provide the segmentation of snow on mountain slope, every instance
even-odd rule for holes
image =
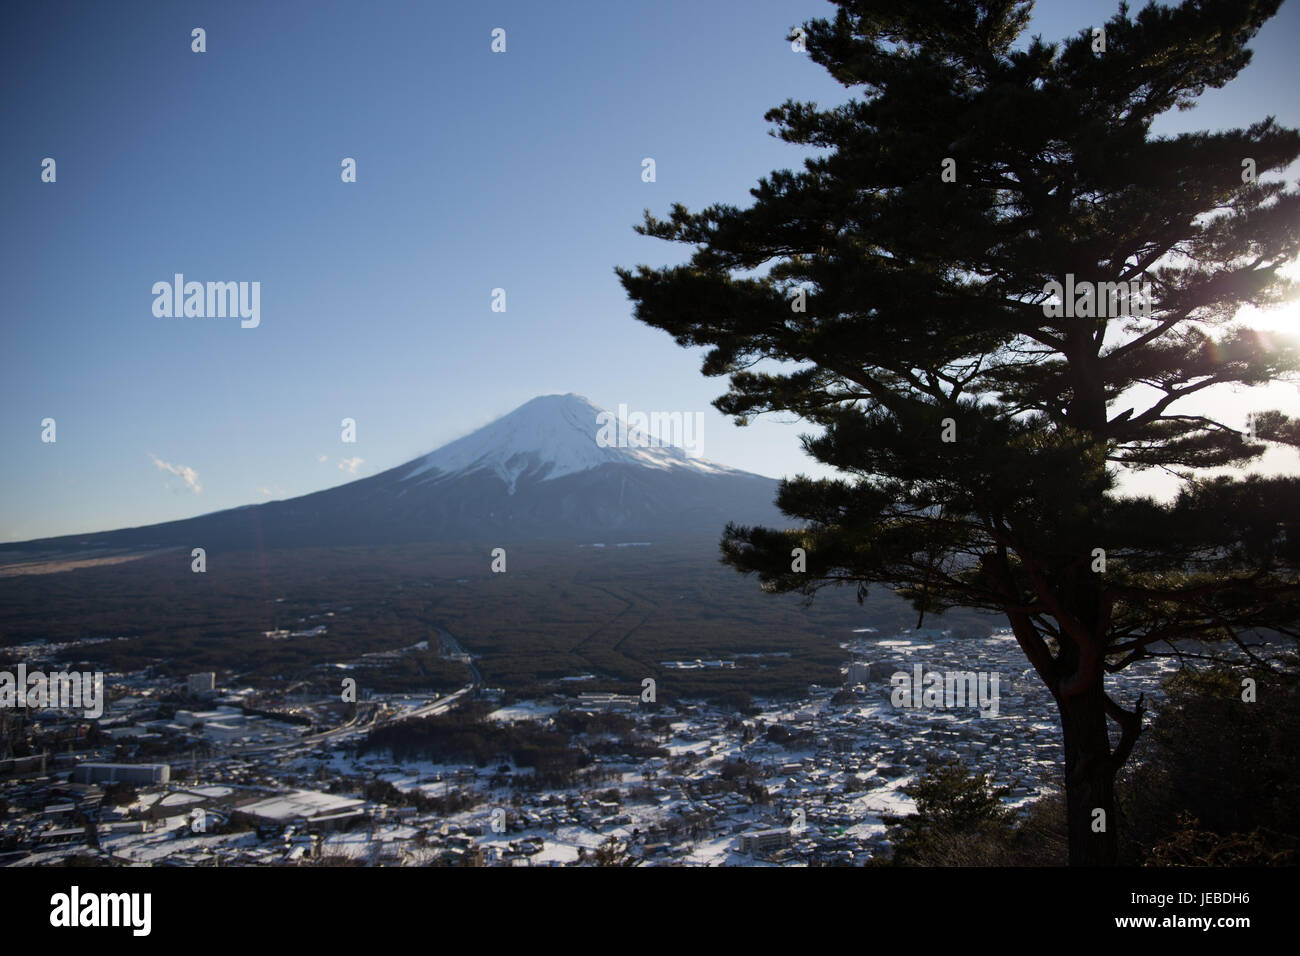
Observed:
[[[728,522],[779,528],[787,522],[775,505],[778,481],[690,456],[680,448],[640,444],[638,436],[613,427],[614,418],[578,395],[555,395],[536,398],[498,420],[427,455],[364,478],[302,496],[148,526],[34,542],[0,544],[0,552],[110,548],[143,550],[203,546],[207,552],[337,546],[385,546],[420,541],[476,542],[601,540],[648,541],[674,535],[719,535]],[[698,443],[698,432],[691,430],[687,445]]]
[[[486,469],[498,475],[512,495],[521,476],[544,481],[593,469],[606,464],[627,464],[661,470],[684,469],[700,474],[741,475],[746,473],[689,455],[680,447],[656,444],[656,439],[622,421],[578,394],[539,396],[499,419],[420,458],[402,480],[421,479],[418,484],[438,481]],[[625,448],[616,444],[603,447],[598,439],[603,432],[606,437],[624,435]],[[619,421],[617,432],[610,423]]]

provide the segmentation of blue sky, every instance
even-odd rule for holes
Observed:
[[[0,541],[143,524],[322,489],[394,466],[464,434],[539,394],[574,391],[607,408],[704,412],[704,456],[772,476],[818,471],[798,448],[799,424],[771,419],[740,430],[708,405],[726,383],[699,375],[699,356],[635,321],[612,267],[680,261],[686,250],[633,234],[644,208],[749,201],[748,188],[770,169],[798,166],[801,152],[769,136],[762,113],[789,98],[838,103],[846,93],[784,39],[790,27],[833,9],[821,0],[623,0],[617,3],[27,3],[11,6],[1,43],[4,146],[0,151],[0,271],[7,293],[0,321],[0,427],[8,460],[0,476]],[[1267,114],[1300,127],[1295,39],[1300,35],[1300,8],[1288,3],[1255,41],[1255,62],[1226,90],[1209,92],[1198,109],[1165,118],[1158,131],[1243,125]],[[157,319],[151,286],[180,272],[189,280],[261,282],[261,325],[242,330],[238,319]],[[1032,31],[1054,40],[1105,20],[1114,2],[1039,2]],[[342,158],[356,158],[357,183],[340,182]],[[42,158],[57,160],[57,183],[40,182]],[[357,443],[341,442],[342,418],[357,420]],[[206,29],[207,53],[191,52],[192,28]],[[40,441],[43,418],[57,420],[57,443]],[[506,53],[490,52],[493,28],[506,29]],[[642,158],[656,159],[656,183],[641,181]],[[507,291],[507,312],[490,311],[495,287]]]

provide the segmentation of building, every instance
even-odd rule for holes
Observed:
[[[128,783],[134,785],[154,785],[167,783],[170,779],[170,766],[166,764],[125,764],[103,763],[84,763],[74,767],[72,780],[77,783]]]
[[[215,692],[215,675],[212,671],[188,675],[187,688],[190,695],[196,696]]]
[[[175,724],[184,727],[193,728],[197,725],[205,725],[209,722],[223,719],[243,712],[230,708],[220,708],[216,710],[202,711],[176,710],[173,719]]]
[[[774,849],[791,846],[793,842],[793,838],[791,830],[787,828],[773,828],[775,829],[755,830],[740,834],[738,838],[737,850],[742,853],[763,853]]]
[[[296,790],[237,806],[237,812],[260,826],[274,826],[281,827],[294,824],[326,829],[344,827],[366,816],[366,806],[364,801],[316,791]]]
[[[853,661],[849,665],[846,671],[844,684],[851,687],[860,684],[868,684],[871,680],[871,666],[869,663],[860,661]]]
[[[640,702],[640,698],[633,695],[622,695],[611,693],[585,692],[579,694],[576,709],[583,710],[630,711],[636,710]]]

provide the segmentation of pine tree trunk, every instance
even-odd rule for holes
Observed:
[[[1099,677],[1092,685],[1075,696],[1058,701],[1063,731],[1069,852],[1070,866],[1115,865],[1118,857],[1117,823],[1114,787],[1115,775],[1107,729],[1102,683]]]

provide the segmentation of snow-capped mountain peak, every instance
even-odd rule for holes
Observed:
[[[648,541],[676,535],[719,535],[728,522],[779,528],[786,520],[774,504],[779,484],[775,479],[722,466],[650,440],[648,433],[699,450],[698,416],[679,415],[676,426],[669,415],[620,410],[614,415],[573,394],[538,397],[488,425],[428,454],[373,475],[307,495],[155,525],[15,545],[82,552],[87,546],[136,551],[184,547],[200,540],[209,551],[365,546],[370,547],[433,541],[500,545],[512,541],[605,541]]]
[[[661,436],[651,435],[576,394],[539,396],[491,423],[420,458],[402,480],[420,479],[417,483],[435,482],[477,471],[490,471],[502,479],[512,495],[521,477],[546,481],[610,464],[634,465],[658,470],[685,469],[703,474],[745,474],[688,454],[683,448],[659,442],[683,435],[684,443],[699,444],[698,423],[693,413],[677,413],[675,418],[659,417]],[[669,436],[661,433],[672,422]]]

